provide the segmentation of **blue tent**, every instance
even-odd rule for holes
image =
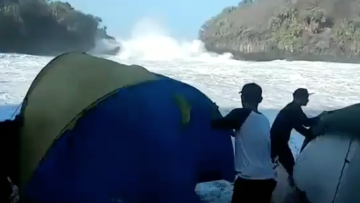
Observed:
[[[234,180],[233,150],[229,132],[210,129],[210,123],[212,118],[220,115],[213,102],[198,90],[191,86],[170,78],[154,74],[139,66],[127,66],[85,54],[69,53],[58,57],[48,64],[34,81],[24,101],[22,112],[25,118],[25,125],[22,133],[21,146],[21,199],[39,203],[110,203],[114,202],[139,203],[195,203],[200,201],[194,190],[197,183],[207,181],[224,179],[230,181]],[[118,83],[125,78],[137,77],[142,70],[142,80],[124,84]],[[84,101],[85,97],[96,98],[95,91],[103,93],[89,104]],[[116,67],[105,77],[98,72],[108,71],[103,67]],[[105,83],[115,84],[112,88],[98,88]],[[84,66],[87,72],[80,72],[79,66]],[[67,99],[60,98],[65,96],[73,98]],[[75,86],[77,90],[68,90]],[[63,74],[67,71],[72,73]]]

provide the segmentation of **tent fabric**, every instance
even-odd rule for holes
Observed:
[[[359,184],[357,172],[360,167],[360,159],[358,154],[360,151],[360,129],[358,123],[360,116],[360,104],[354,104],[341,109],[336,110],[328,114],[322,114],[318,123],[312,127],[312,131],[316,134],[323,131],[323,134],[313,139],[305,139],[302,147],[303,150],[296,161],[294,169],[294,177],[297,187],[305,193],[310,202],[315,203],[340,203],[355,202],[356,199],[360,200],[360,194],[351,188]]]
[[[314,134],[319,134],[316,132],[323,132],[324,127],[326,129],[326,133],[330,134],[335,133],[346,133],[346,135],[355,135],[359,140],[360,138],[360,126],[358,122],[360,119],[360,103],[356,104],[355,104],[339,109],[335,110],[331,113],[322,115],[320,121],[316,126],[312,127],[312,130],[316,133]]]
[[[354,190],[349,190],[350,187],[359,183],[354,182],[358,180],[358,171],[354,172],[355,170],[360,168],[360,162],[357,154],[360,148],[360,142],[351,135],[345,134],[325,134],[316,138],[309,143],[299,155],[296,161],[294,169],[294,179],[297,187],[304,192],[311,203],[346,203],[350,201],[342,201],[350,197],[360,199],[360,195],[358,192],[354,193]]]
[[[356,202],[360,202],[360,196],[359,192],[360,184],[360,177],[359,173],[360,169],[360,144],[356,143],[357,145],[353,151],[352,155],[350,153],[351,158],[351,162],[347,165],[346,171],[343,175],[342,181],[347,184],[344,184],[340,185],[337,196],[336,195],[335,203],[345,203]]]
[[[133,85],[120,85],[116,90],[109,88],[96,98],[86,87],[94,87],[89,84],[101,85],[100,79],[87,80],[86,74],[62,84],[57,87],[59,95],[54,94],[51,90],[41,86],[51,86],[47,74],[53,72],[49,68],[32,90],[26,105],[24,109],[25,123],[22,140],[22,150],[27,148],[28,158],[43,158],[30,163],[33,168],[23,186],[22,198],[30,202],[93,203],[107,203],[114,202],[133,203],[137,202],[148,203],[184,203],[197,203],[201,201],[194,191],[196,183],[224,179],[232,182],[235,175],[233,159],[233,150],[229,131],[212,130],[210,124],[213,115],[220,117],[220,113],[212,101],[195,88],[173,79],[150,73],[147,81]],[[68,84],[75,84],[77,80],[84,85],[84,90],[77,89],[77,94],[62,93]],[[93,95],[93,101],[88,100],[87,105],[72,111],[68,111],[60,107],[76,106],[72,103],[83,103],[81,98]],[[75,54],[84,61],[75,64],[88,64],[87,60],[91,60],[91,64],[102,64],[96,60],[105,61],[107,60],[81,54]],[[45,103],[40,98],[53,102],[59,106],[59,110],[54,110],[48,104],[41,110],[41,105],[36,103]],[[128,75],[118,74],[118,80],[131,80],[132,74],[129,67]],[[114,74],[96,73],[104,76],[102,81],[112,81]],[[52,96],[56,97],[61,101],[55,102],[39,93],[44,91]],[[52,124],[57,125],[57,129],[41,130]],[[41,144],[45,151],[32,151]],[[62,62],[72,67],[78,67],[70,62]],[[35,125],[40,128],[40,135],[36,134]],[[40,116],[34,117],[35,109],[40,112]],[[115,62],[108,62],[100,68],[110,69],[104,66]],[[76,97],[71,99],[65,99],[61,97]],[[65,100],[66,105],[58,103]],[[69,54],[74,61],[75,55]],[[65,126],[72,126],[64,131]],[[54,135],[55,131],[62,136]],[[47,140],[46,147],[42,142]],[[69,112],[74,113],[72,119]]]
[[[20,113],[24,115],[25,120],[20,143],[21,147],[20,162],[20,186],[27,182],[36,167],[56,137],[60,135],[67,125],[78,114],[96,100],[110,92],[122,87],[129,86],[148,81],[157,80],[157,76],[140,66],[129,66],[117,63],[109,60],[103,59],[80,53],[69,53],[60,56],[51,61],[39,74],[33,82],[24,100],[22,109]]]
[[[212,130],[209,124],[214,107],[211,101],[194,88],[174,80],[159,80],[127,88],[121,89],[91,109],[79,120],[74,128],[68,131],[57,140],[37,169],[26,188],[26,197],[36,202],[58,202],[69,203],[76,202],[105,203],[114,200],[120,200],[124,202],[167,203],[200,202],[194,190],[196,185],[199,181],[199,173],[215,174],[214,178],[206,180],[222,179],[233,180],[234,176],[231,140],[228,132]],[[181,111],[173,95],[182,94],[191,106],[191,119],[187,125],[183,127]]]

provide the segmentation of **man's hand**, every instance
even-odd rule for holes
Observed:
[[[320,117],[324,116],[329,114],[329,112],[327,111],[323,111],[320,115]]]
[[[318,116],[320,119],[324,116],[326,116],[334,112],[335,111],[324,111]]]
[[[275,157],[271,156],[272,166],[273,164],[273,169],[276,169],[279,165],[279,157],[277,156]]]
[[[332,113],[334,111],[324,111],[319,115],[317,116],[318,120],[316,124],[311,128],[313,134],[313,138],[318,137],[316,136],[323,135],[327,130],[327,126],[323,125],[323,122],[320,121],[326,116]]]
[[[327,111],[323,111],[322,113],[315,117],[316,119],[316,124],[320,122],[321,122],[321,121],[324,117],[328,115],[328,112]]]
[[[320,125],[316,126],[317,127],[313,129],[313,136],[316,137],[320,135],[321,135],[325,134],[327,130],[327,126],[326,125],[318,124]]]

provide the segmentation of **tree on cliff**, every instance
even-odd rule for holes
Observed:
[[[351,57],[360,57],[360,0],[260,0],[256,1],[248,0],[235,7],[226,8],[221,13],[204,24],[200,32],[200,39],[204,41],[206,46],[210,51],[223,52],[231,52],[236,55],[260,53],[272,55],[269,59],[299,56],[304,59],[308,56]]]
[[[95,39],[99,29],[100,18],[80,12],[74,9],[70,4],[57,1],[37,0],[0,0],[0,52],[17,52],[39,54],[48,54],[69,51],[87,51],[95,46]]]

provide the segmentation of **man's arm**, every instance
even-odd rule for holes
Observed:
[[[301,108],[299,108],[296,112],[297,115],[296,115],[299,120],[298,121],[299,124],[304,126],[306,127],[310,127],[316,124],[320,118],[320,115],[312,118],[308,118],[304,112],[303,112]]]
[[[306,138],[310,138],[314,136],[313,135],[312,131],[304,127],[304,126],[308,127],[313,125],[317,122],[318,118],[319,117],[309,118],[308,118],[301,108],[299,108],[292,112],[292,113],[296,115],[292,115],[295,117],[294,124],[294,129],[302,135],[306,137]]]
[[[23,119],[20,115],[16,116],[14,120],[9,120],[0,121],[0,132],[3,133],[7,134],[8,133],[13,132],[19,129],[23,124]]]
[[[0,121],[0,130],[2,134],[8,134],[9,130],[10,132],[12,128],[13,130],[16,124],[15,121],[11,120],[3,120],[5,121]]]
[[[313,134],[311,130],[306,128],[302,125],[298,124],[299,125],[295,125],[294,128],[295,130],[305,137],[309,139],[311,139],[313,136]]]
[[[211,124],[212,128],[221,129],[232,130],[236,130],[240,129],[243,124],[251,112],[251,110],[242,108],[238,108],[233,110],[228,114],[225,117],[213,120]]]

